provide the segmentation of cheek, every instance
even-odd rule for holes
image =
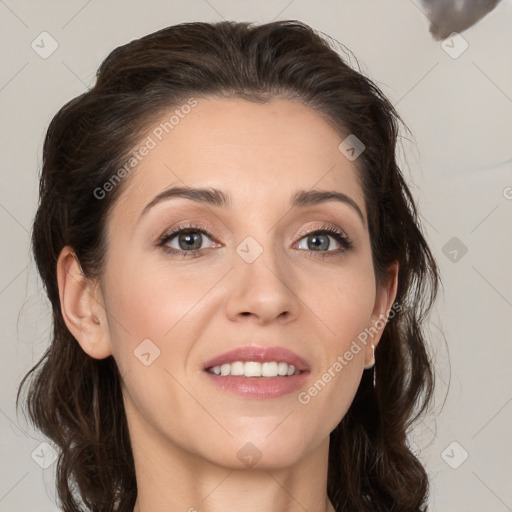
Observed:
[[[196,307],[219,277],[204,273],[198,276],[196,272],[185,269],[178,271],[170,265],[149,265],[141,260],[139,263],[133,262],[125,268],[117,267],[107,277],[107,286],[109,290],[109,305],[112,312],[133,338],[148,338],[163,339],[176,324],[189,315],[193,315]]]
[[[310,386],[299,397],[299,403],[309,411],[323,417],[326,431],[329,432],[337,425],[348,409],[355,395],[360,382],[366,347],[372,341],[366,334],[376,298],[375,280],[370,259],[361,258],[351,266],[347,266],[327,280],[322,293],[310,294],[311,304],[315,304],[314,309],[322,323],[321,331],[325,333],[322,344],[321,366],[317,367]]]
[[[114,357],[123,378],[124,394],[130,398],[126,404],[128,414],[141,415],[155,427],[164,432],[167,425],[174,425],[175,431],[180,431],[180,424],[189,425],[201,416],[201,410],[191,406],[190,396],[183,391],[182,385],[189,376],[185,375],[188,356],[194,340],[198,338],[202,330],[201,318],[205,318],[201,299],[215,283],[186,272],[177,272],[169,266],[151,265],[134,259],[124,267],[120,265],[105,272],[105,283],[109,293],[106,306],[110,314],[110,330]],[[176,417],[181,417],[184,421],[176,426]]]
[[[331,274],[324,280],[325,284],[321,289],[316,285],[317,292],[313,294],[310,291],[308,299],[318,313],[318,317],[324,321],[330,335],[326,337],[331,351],[335,349],[340,351],[370,325],[368,323],[375,305],[376,291],[375,279],[370,258],[360,257],[353,259],[350,263],[342,267],[338,272]],[[311,291],[316,289],[310,286]]]

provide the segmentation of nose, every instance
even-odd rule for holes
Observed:
[[[296,282],[292,270],[283,257],[279,257],[276,252],[266,249],[253,261],[245,257],[243,252],[234,254],[234,267],[231,273],[231,283],[227,305],[227,315],[233,321],[239,321],[244,319],[262,325],[274,322],[287,323],[298,317],[302,303],[293,288]]]

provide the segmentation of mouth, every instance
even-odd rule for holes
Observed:
[[[223,390],[246,397],[261,398],[275,398],[298,390],[305,382],[310,372],[309,364],[302,358],[293,352],[282,347],[267,347],[247,346],[220,355],[204,364],[203,369],[211,381]]]

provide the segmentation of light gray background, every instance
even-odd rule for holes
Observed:
[[[299,19],[326,33],[352,49],[365,71],[387,94],[415,136],[415,140],[403,142],[404,170],[420,209],[427,238],[440,265],[444,287],[428,327],[438,366],[437,415],[430,415],[411,434],[411,444],[425,462],[432,479],[432,512],[512,511],[511,433],[512,417],[512,278],[510,268],[512,252],[511,226],[512,196],[512,2],[504,1],[478,24],[460,35],[465,39],[449,43],[458,51],[466,41],[469,47],[456,59],[428,34],[428,18],[414,0],[260,1],[210,0],[126,2],[119,0],[28,1],[0,0],[0,36],[2,51],[0,74],[0,106],[1,110],[0,223],[2,246],[0,253],[0,314],[2,391],[0,395],[0,512],[54,512],[54,464],[43,470],[41,461],[51,462],[44,438],[15,413],[14,398],[20,380],[48,346],[50,321],[49,308],[30,255],[29,234],[37,203],[38,174],[44,133],[52,117],[63,104],[93,84],[97,67],[114,47],[161,28],[184,21],[216,21],[224,19],[263,22],[279,19]],[[30,45],[45,30],[59,43],[56,51],[44,60]]]

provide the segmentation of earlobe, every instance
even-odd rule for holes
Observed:
[[[97,283],[85,277],[79,262],[73,250],[69,245],[62,249],[57,262],[57,276],[62,316],[69,330],[84,351],[91,357],[99,360],[112,355],[108,324],[100,288]]]

